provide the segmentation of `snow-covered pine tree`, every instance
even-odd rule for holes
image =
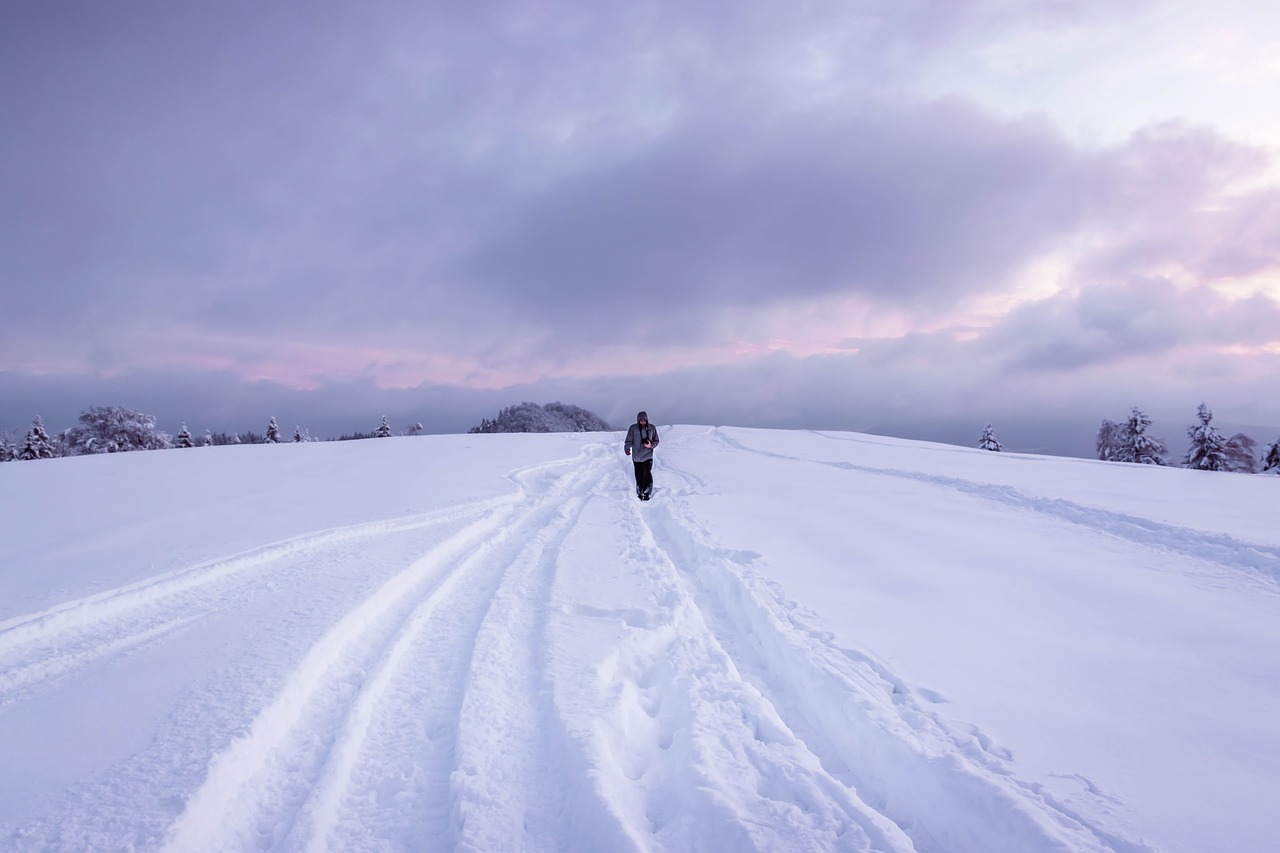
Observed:
[[[1251,474],[1257,472],[1256,442],[1250,437],[1242,433],[1238,433],[1226,440],[1225,455],[1226,460],[1225,471]]]
[[[407,436],[417,436],[423,431],[424,427],[420,422],[415,422],[406,429],[402,435]]]
[[[1211,424],[1213,414],[1203,402],[1199,405],[1197,412],[1199,423],[1191,426],[1187,430],[1191,442],[1183,461],[1184,467],[1200,470],[1215,471],[1223,471],[1227,468],[1226,449],[1226,440]]]
[[[58,457],[57,448],[45,429],[41,417],[35,416],[32,427],[28,431],[25,445],[18,453],[18,458],[22,460],[45,459]]]
[[[214,438],[211,430],[206,430],[206,434],[204,438],[204,442],[203,446],[208,447],[214,445]]]
[[[998,441],[994,435],[992,424],[987,423],[984,427],[978,447],[985,450],[998,452],[1002,450],[1002,444]]]
[[[1096,436],[1096,450],[1098,459],[1104,461],[1115,461],[1119,451],[1119,445],[1122,434],[1122,427],[1109,419],[1103,419]]]
[[[277,423],[275,418],[271,416],[266,433],[266,443],[280,443],[280,435]]]
[[[0,462],[15,461],[18,457],[18,449],[15,442],[8,433],[0,434]]]
[[[183,423],[180,431],[174,439],[174,446],[180,448],[190,448],[195,446],[193,439],[185,423]]]
[[[300,426],[295,426],[295,432],[293,438],[293,443],[302,443],[306,441]]]
[[[1120,436],[1114,461],[1165,466],[1167,463],[1163,456],[1168,452],[1162,439],[1147,435],[1146,429],[1151,425],[1151,420],[1135,406],[1128,420],[1120,429]]]
[[[1262,471],[1265,473],[1280,474],[1280,436],[1276,440],[1269,444],[1262,460],[1263,466]]]
[[[381,421],[381,424],[375,432],[375,436],[380,438],[392,436],[392,431],[387,418],[384,414]]]

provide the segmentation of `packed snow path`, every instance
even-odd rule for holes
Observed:
[[[50,710],[71,726],[93,726],[94,711],[78,703],[107,701],[106,724],[124,729],[121,744],[95,742],[101,770],[3,815],[5,849],[334,850],[837,850],[1002,851],[1150,849],[1126,828],[1122,806],[1088,782],[1069,799],[1020,773],[1011,755],[976,727],[944,718],[938,695],[841,642],[759,568],[773,558],[716,538],[692,503],[724,486],[708,479],[698,457],[713,453],[824,467],[839,478],[895,478],[925,489],[1108,534],[1141,548],[1175,548],[1245,576],[1241,583],[1270,583],[1279,561],[1276,547],[986,482],[760,448],[728,431],[686,428],[665,436],[654,501],[637,502],[615,440],[578,439],[567,453],[509,469],[504,490],[444,502],[429,511],[377,517],[269,542],[93,591],[0,621],[0,733],[12,744]],[[26,746],[20,761],[40,762],[39,744]],[[46,760],[75,762],[54,750]]]

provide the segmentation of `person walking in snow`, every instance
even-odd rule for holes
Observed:
[[[640,411],[637,415],[637,422],[629,427],[624,444],[624,453],[632,458],[634,464],[637,494],[641,500],[650,500],[653,486],[652,472],[653,458],[653,449],[660,442],[656,428],[649,423],[646,412]]]

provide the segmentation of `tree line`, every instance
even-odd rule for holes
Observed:
[[[206,431],[203,437],[193,436],[185,423],[175,436],[157,429],[155,417],[120,406],[93,406],[81,413],[76,426],[50,434],[38,415],[22,441],[8,435],[0,435],[0,462],[146,450],[244,444],[301,443],[315,441],[305,429],[296,426],[291,440],[285,438],[274,416],[270,418],[263,434],[251,431],[233,433]],[[394,433],[385,415],[376,429],[367,433],[344,434],[336,440],[346,440],[391,437]],[[422,423],[413,423],[400,435],[417,435],[423,431]]]
[[[23,442],[9,435],[0,435],[0,462],[144,450],[242,444],[286,443],[275,418],[271,416],[263,434],[252,431],[233,433],[206,431],[202,439],[193,436],[185,424],[173,437],[157,428],[155,417],[117,406],[93,406],[81,413],[76,426],[51,435],[37,415]],[[1197,422],[1186,428],[1190,443],[1180,465],[1198,470],[1280,474],[1280,436],[1268,446],[1259,458],[1256,453],[1257,442],[1243,433],[1225,437],[1212,426],[1213,414],[1204,402],[1197,409]],[[520,432],[525,433],[611,431],[611,427],[598,416],[580,407],[558,402],[541,405],[527,402],[502,409],[494,420],[484,418],[470,433]],[[1096,435],[1096,453],[1099,460],[1164,466],[1169,464],[1166,442],[1150,433],[1151,419],[1136,406],[1126,421],[1103,420]],[[333,441],[389,437],[395,434],[385,416],[372,432],[344,434]],[[985,424],[978,445],[982,449],[999,452],[1003,449],[990,423]],[[291,443],[316,441],[302,427],[295,427]],[[422,423],[414,423],[399,434],[416,435],[423,431]]]
[[[1259,457],[1256,453],[1257,441],[1241,432],[1228,437],[1224,436],[1212,425],[1213,413],[1203,401],[1197,409],[1197,422],[1188,427],[1189,446],[1181,461],[1182,467],[1200,470],[1245,473],[1280,473],[1280,437],[1271,443]],[[1164,441],[1148,432],[1153,421],[1137,407],[1133,407],[1127,421],[1119,422],[1104,418],[1096,435],[1096,453],[1099,460],[1164,466],[1169,465],[1169,451]],[[991,451],[1002,451],[1002,444],[996,439],[991,423],[986,423],[977,447]]]
[[[315,441],[307,430],[297,425],[290,440],[282,433],[275,417],[269,419],[264,432],[247,431],[236,433],[206,431],[203,437],[194,436],[184,422],[176,436],[157,429],[155,417],[120,406],[93,406],[81,413],[76,426],[51,434],[37,415],[23,441],[9,435],[0,435],[0,462],[146,450],[244,444],[300,443]],[[495,420],[482,419],[480,425],[469,429],[470,433],[610,431],[611,427],[595,414],[578,406],[556,402],[543,405],[525,402],[501,410]],[[395,433],[384,415],[380,425],[375,430],[341,435],[337,441],[390,437]],[[424,428],[421,423],[414,423],[398,434],[409,436],[420,434]]]

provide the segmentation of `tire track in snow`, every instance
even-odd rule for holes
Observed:
[[[689,586],[703,617],[724,643],[738,671],[772,704],[789,730],[812,747],[832,773],[908,835],[915,850],[994,852],[1052,849],[1083,851],[1142,851],[1146,848],[1087,822],[1033,784],[1020,781],[980,735],[952,732],[937,716],[924,709],[900,679],[868,657],[833,646],[832,636],[811,626],[797,606],[784,598],[779,587],[752,572],[748,564],[759,555],[729,550],[713,542],[677,493],[645,515],[648,529]]]
[[[449,822],[449,780],[454,767],[453,737],[463,696],[469,651],[516,552],[579,494],[604,463],[603,446],[594,446],[573,459],[537,465],[509,475],[519,488],[519,498],[473,523],[414,562],[355,607],[311,649],[274,702],[260,712],[244,734],[212,759],[205,779],[169,832],[168,849],[323,848],[344,843],[344,816],[354,816],[356,845],[371,831],[385,830],[392,838],[417,838],[419,846],[455,834]]]
[[[1280,547],[1247,542],[1226,535],[1209,533],[1116,511],[1087,506],[1063,499],[1035,496],[1008,486],[977,482],[961,478],[861,465],[855,463],[791,456],[751,447],[717,430],[715,438],[734,449],[780,460],[821,465],[838,469],[905,479],[951,489],[988,501],[1040,514],[1145,546],[1173,552],[1195,559],[1216,563],[1227,568],[1260,574],[1272,581],[1280,581]],[[837,441],[841,440],[819,432],[815,434]]]
[[[31,688],[77,670],[89,664],[161,638],[231,604],[247,582],[282,572],[295,577],[305,574],[305,564],[323,552],[341,559],[353,559],[362,543],[374,538],[394,536],[467,521],[513,503],[513,495],[444,508],[426,514],[360,524],[309,534],[199,564],[0,622],[0,708]]]

